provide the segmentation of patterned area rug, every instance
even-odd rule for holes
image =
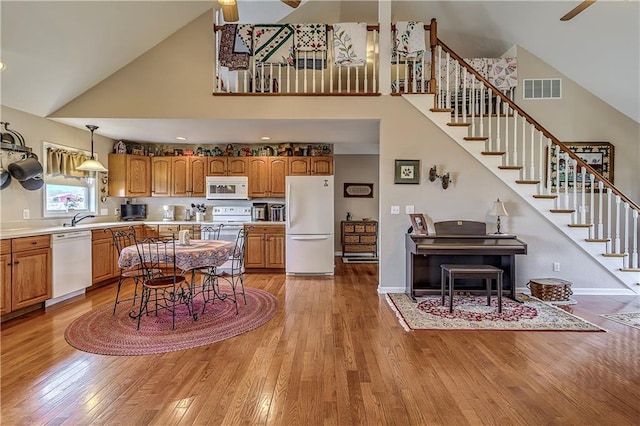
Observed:
[[[640,329],[640,313],[619,313],[615,314],[602,314],[601,316],[610,320],[624,324],[628,326]]]
[[[188,315],[187,307],[181,304],[177,313],[175,331],[171,327],[171,312],[164,310],[159,312],[157,317],[152,313],[141,320],[140,330],[136,330],[137,322],[129,317],[131,307],[124,304],[119,306],[116,315],[112,315],[113,305],[109,304],[97,308],[81,316],[68,326],[65,332],[65,338],[70,345],[85,352],[107,355],[147,355],[181,350],[211,344],[246,332],[261,326],[274,317],[278,307],[278,302],[275,296],[267,292],[257,289],[246,288],[246,306],[238,295],[239,311],[237,315],[233,303],[228,299],[224,301],[216,300],[214,304],[208,303],[204,314],[202,314],[202,300],[199,296],[195,302],[195,311],[199,314],[196,322]]]
[[[412,301],[405,293],[385,295],[387,302],[395,312],[403,328],[408,331],[424,329],[453,330],[499,330],[522,331],[605,331],[599,327],[540,300],[524,294],[518,294],[518,298],[523,304],[504,297],[502,313],[497,313],[497,299],[492,297],[492,306],[486,306],[486,297],[480,296],[454,295],[454,311],[449,314],[448,301],[445,306],[441,306],[441,300],[439,296],[429,296],[419,297],[417,303]]]

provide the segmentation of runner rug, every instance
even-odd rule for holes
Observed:
[[[606,314],[602,314],[601,316],[610,320],[621,323],[634,328],[640,329],[640,313],[626,313]]]
[[[128,317],[132,307],[125,304],[119,305],[116,315],[112,315],[113,305],[109,304],[97,308],[81,316],[68,326],[65,332],[65,338],[70,345],[85,352],[107,355],[147,355],[181,350],[211,344],[249,331],[261,326],[274,317],[278,307],[278,301],[272,294],[258,289],[246,288],[245,292],[247,301],[246,305],[238,294],[239,313],[237,315],[233,302],[229,299],[207,304],[204,314],[202,312],[202,301],[199,296],[195,302],[195,310],[198,314],[197,322],[192,319],[185,305],[179,305],[177,309],[175,330],[171,326],[171,312],[161,309],[157,316],[152,312],[141,319],[140,331],[136,329],[138,321]]]
[[[395,312],[401,324],[406,331],[419,330],[492,330],[525,331],[605,331],[599,327],[540,300],[524,294],[518,294],[517,299],[524,303],[517,302],[503,296],[502,313],[498,313],[496,297],[492,298],[492,306],[486,306],[486,296],[455,295],[453,303],[454,307],[453,312],[449,314],[448,299],[445,306],[441,306],[441,296],[425,296],[417,298],[417,303],[412,301],[405,293],[386,294],[386,301]]]

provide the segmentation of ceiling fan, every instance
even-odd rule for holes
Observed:
[[[559,19],[562,21],[567,21],[572,19],[573,18],[588,7],[592,5],[597,0],[585,0]]]
[[[238,9],[237,4],[237,0],[218,0],[218,3],[222,6],[223,18],[225,22],[237,22],[239,19]],[[279,0],[282,2],[293,8],[297,8],[300,4],[302,0]]]

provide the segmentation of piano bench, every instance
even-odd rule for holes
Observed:
[[[449,295],[449,312],[453,312],[453,303],[454,283],[456,278],[486,279],[487,299],[487,305],[491,306],[491,298],[492,280],[496,281],[497,296],[498,302],[498,312],[502,313],[502,292],[503,270],[499,268],[489,265],[446,264],[441,264],[441,305],[445,307],[445,292],[448,281]]]

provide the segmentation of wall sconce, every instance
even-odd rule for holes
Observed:
[[[450,183],[452,183],[449,172],[443,175],[439,175],[437,172],[437,169],[435,165],[430,169],[429,174],[429,181],[434,182],[437,178],[441,179],[441,184],[443,189],[447,189]]]

